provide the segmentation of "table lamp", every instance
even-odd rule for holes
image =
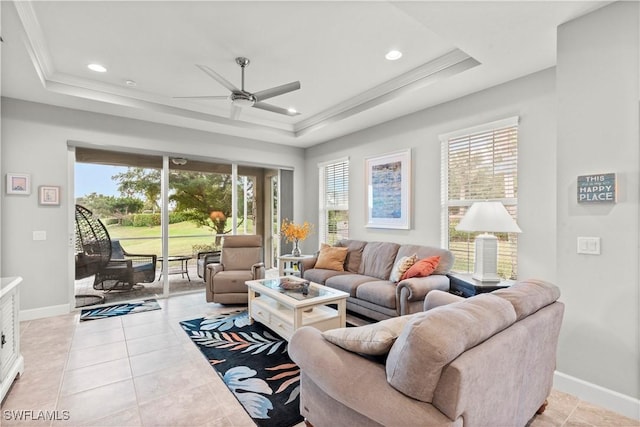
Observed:
[[[498,241],[497,237],[489,232],[496,232],[519,233],[522,231],[501,202],[486,202],[474,202],[459,223],[455,230],[474,232],[484,232],[475,238],[475,260],[473,278],[482,282],[500,282],[502,279],[498,276],[497,271]]]

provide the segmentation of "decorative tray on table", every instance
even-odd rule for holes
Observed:
[[[290,278],[281,278],[280,280],[279,287],[286,290],[299,290],[304,288],[308,286],[309,281]]]

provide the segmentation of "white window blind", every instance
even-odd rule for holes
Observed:
[[[453,271],[472,272],[474,264],[474,240],[477,233],[460,232],[455,229],[468,208],[473,202],[490,200],[502,202],[517,222],[517,189],[518,117],[484,125],[476,128],[441,136],[442,146],[442,226],[443,246],[448,247],[454,254],[456,258]],[[498,238],[498,274],[505,279],[517,279],[517,233],[495,233]]]
[[[341,159],[335,161],[324,163],[319,165],[319,181],[320,185],[319,192],[320,197],[319,204],[319,224],[318,228],[319,242],[332,245],[339,240],[348,238],[349,234],[348,214],[349,204],[349,159]]]

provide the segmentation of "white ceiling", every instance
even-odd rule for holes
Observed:
[[[2,92],[3,96],[280,143],[293,146],[306,147],[556,65],[556,26],[610,3],[591,1],[452,2],[314,1],[236,1],[231,2],[213,1],[80,1],[2,2]],[[196,63],[209,66],[239,88],[241,71],[233,58],[243,55],[251,60],[245,75],[246,90],[254,92],[298,80],[302,89],[270,99],[266,102],[285,108],[293,107],[302,114],[292,117],[245,107],[238,120],[230,120],[230,100],[183,100],[177,96],[228,95],[228,90],[196,67]],[[393,48],[403,51],[403,58],[393,62],[383,59],[386,52]],[[93,61],[104,65],[109,72],[95,73],[86,68]],[[126,84],[127,79],[138,83],[134,88]]]

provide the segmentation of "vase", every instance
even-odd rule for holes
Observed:
[[[299,240],[297,239],[295,240],[294,241],[294,246],[292,251],[292,255],[296,257],[300,257],[301,256],[301,252],[299,248]]]

